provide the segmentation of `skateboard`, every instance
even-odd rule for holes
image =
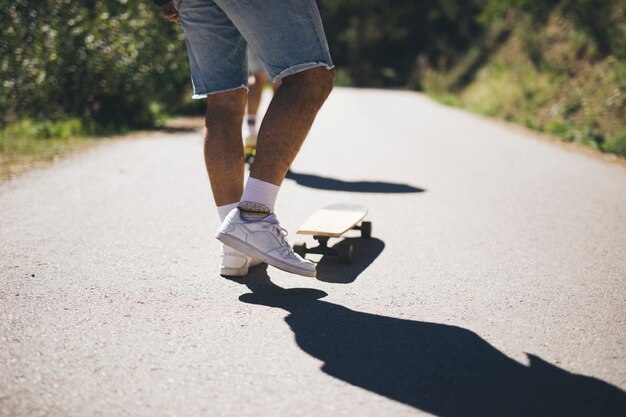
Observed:
[[[248,146],[244,146],[244,162],[250,167],[252,166],[256,152],[256,147]]]
[[[295,252],[303,257],[308,253],[337,256],[340,262],[345,263],[350,263],[353,259],[353,244],[347,244],[338,245],[337,248],[332,248],[327,245],[331,238],[340,238],[350,230],[359,230],[362,238],[370,238],[372,230],[372,223],[368,221],[363,221],[368,212],[366,208],[362,206],[351,204],[336,204],[319,209],[306,219],[297,231],[298,234],[307,235],[312,235],[314,239],[318,242],[318,246],[308,248],[305,243],[299,243],[293,246]]]
[[[250,167],[252,166],[256,153],[256,136],[248,135],[244,137],[243,146],[244,144],[244,162]]]

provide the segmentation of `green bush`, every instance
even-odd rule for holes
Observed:
[[[172,110],[182,103],[184,94],[188,94],[188,67],[183,37],[180,28],[160,18],[158,7],[147,1],[109,0],[91,0],[80,2],[65,0],[54,0],[43,2],[32,0],[13,0],[0,8],[0,122],[0,126],[26,117],[47,120],[75,117],[105,126],[112,125],[146,126],[154,123],[155,115],[149,108],[152,102],[166,102]]]

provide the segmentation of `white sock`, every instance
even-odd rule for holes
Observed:
[[[218,215],[220,219],[221,222],[223,222],[225,218],[233,209],[237,207],[238,203],[232,203],[230,204],[224,205],[217,207]]]
[[[251,177],[249,177],[246,183],[241,201],[244,202],[252,202],[264,205],[269,208],[271,214],[273,213],[275,204],[280,187],[276,185]]]
[[[257,136],[256,121],[256,117],[257,116],[253,115],[246,114],[245,118],[246,122],[246,126],[249,134],[255,137]]]
[[[217,209],[220,220],[223,222],[225,218],[231,211],[237,207],[238,203],[232,203],[226,205],[218,206]],[[239,254],[241,253],[234,249],[222,244],[222,252],[225,254]]]

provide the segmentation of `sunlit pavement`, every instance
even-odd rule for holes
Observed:
[[[626,416],[626,168],[537,139],[520,130],[441,106],[415,93],[336,89],[321,113],[280,193],[277,212],[293,243],[302,239],[292,233],[313,209],[337,202],[353,202],[369,207],[374,239],[354,239],[356,261],[349,266],[328,258],[320,260],[318,280],[296,277],[272,268],[257,268],[248,278],[229,280],[218,276],[218,243],[213,237],[218,223],[203,165],[201,133],[193,132],[111,143],[0,185],[0,416],[378,416],[433,415],[446,416]]]

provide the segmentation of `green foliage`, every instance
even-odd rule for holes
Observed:
[[[37,121],[30,119],[24,119],[6,126],[0,130],[0,179],[6,178],[30,168],[55,159],[61,156],[90,146],[96,142],[92,137],[96,132],[105,133],[93,123],[89,123],[77,118],[64,118],[53,121]]]
[[[410,86],[419,87],[419,74],[415,74],[417,57],[423,56],[430,65],[447,67],[447,62],[440,61],[443,56],[446,61],[469,47],[483,29],[478,20],[481,0],[423,0],[418,2],[399,0],[325,0],[323,14],[325,27],[335,64],[345,70],[342,82],[346,82],[346,76],[354,86]]]
[[[495,116],[561,137],[567,141],[577,142],[599,150],[626,156],[624,132],[626,109],[626,61],[615,55],[605,55],[601,52],[595,37],[579,24],[577,18],[560,8],[547,15],[544,23],[539,24],[528,11],[511,13],[501,19],[513,22],[509,36],[498,48],[494,48],[470,81],[458,91],[459,105],[481,113]],[[433,69],[426,71],[423,79],[427,90],[437,97],[447,92],[455,78],[456,68],[443,74]],[[463,60],[459,60],[458,67],[463,67]],[[497,25],[499,21],[495,21],[489,25]]]
[[[626,58],[626,49],[624,45],[626,41],[626,0],[493,0],[485,2],[481,17],[481,21],[488,23],[504,16],[512,10],[528,13],[539,23],[545,23],[552,12],[556,10],[575,19],[578,27],[583,28],[594,40],[603,56],[614,55],[622,58]]]
[[[617,155],[626,156],[626,129],[619,132],[606,143],[605,147],[605,151],[617,154]]]
[[[154,112],[150,111],[150,103],[158,101],[171,103],[173,107],[179,104],[188,81],[187,61],[183,38],[180,29],[161,18],[158,9],[150,2],[119,0],[91,0],[79,3],[68,0],[55,0],[44,2],[32,0],[14,0],[0,7],[0,126],[25,117],[53,120],[66,117],[76,117],[103,125],[115,125],[146,126],[154,123]]]

